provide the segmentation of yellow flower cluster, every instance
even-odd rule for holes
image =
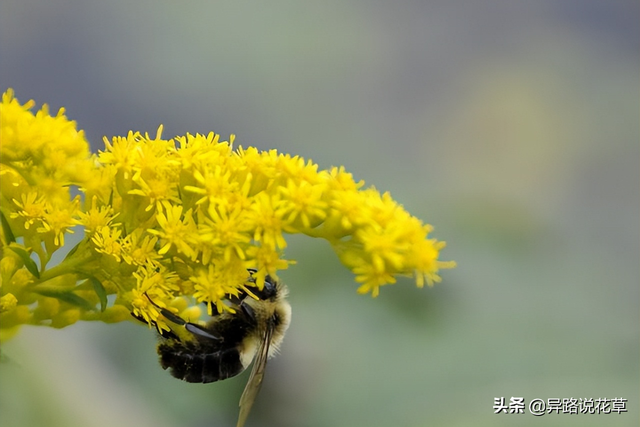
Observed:
[[[454,263],[437,260],[444,243],[427,237],[432,228],[411,215],[389,196],[354,180],[342,167],[319,171],[317,165],[302,158],[253,148],[233,148],[234,136],[223,142],[216,133],[162,139],[162,126],[154,137],[135,132],[105,141],[105,150],[91,157],[83,133],[60,112],[53,118],[45,107],[35,115],[30,112],[33,102],[20,105],[10,90],[3,97],[0,112],[0,160],[2,216],[2,247],[0,302],[0,328],[25,323],[65,325],[79,319],[124,320],[128,313],[168,330],[157,307],[170,307],[174,312],[186,309],[188,303],[175,297],[186,296],[207,304],[209,313],[231,309],[223,301],[255,286],[261,287],[267,275],[275,276],[291,262],[282,257],[287,244],[283,234],[300,233],[327,240],[361,285],[357,292],[378,295],[380,286],[395,282],[397,275],[413,276],[418,286],[439,281],[438,269],[454,267]],[[58,266],[46,268],[51,255],[64,244],[64,235],[78,224],[85,236]],[[112,303],[107,300],[108,295],[116,295]],[[256,270],[250,278],[247,269]]]

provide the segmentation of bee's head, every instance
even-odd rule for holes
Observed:
[[[251,291],[261,300],[267,300],[271,299],[275,297],[277,293],[277,287],[275,281],[270,277],[272,276],[266,275],[263,288],[260,290],[256,288]]]
[[[263,301],[273,299],[275,298],[278,292],[278,286],[276,281],[268,274],[265,278],[264,284],[262,289],[255,288],[251,288],[251,293],[253,293],[258,299]],[[249,269],[249,272],[252,274],[257,271],[253,269]],[[252,278],[251,281],[255,282],[255,279]]]

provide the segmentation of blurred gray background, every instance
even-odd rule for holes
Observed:
[[[378,299],[356,295],[357,284],[323,241],[295,237],[286,254],[299,263],[281,275],[290,286],[294,318],[280,356],[269,363],[266,380],[247,426],[637,426],[640,377],[639,257],[640,253],[639,132],[640,5],[637,1],[549,0],[518,2],[503,0],[457,1],[358,1],[290,2],[1,0],[0,5],[0,90],[12,86],[21,102],[49,103],[54,112],[63,105],[98,151],[104,136],[124,135],[130,130],[154,132],[162,122],[167,137],[192,132],[236,133],[238,144],[302,155],[326,167],[343,164],[355,177],[390,193],[412,213],[435,226],[434,236],[449,243],[441,258],[457,260],[457,269],[443,272],[443,283],[429,289],[416,289],[408,279],[383,289]],[[13,360],[0,366],[0,422],[3,427],[32,426],[206,427],[235,425],[237,403],[248,374],[219,383],[198,386],[177,381],[157,365],[154,333],[138,323],[112,325],[83,323],[62,330],[28,327],[1,349]],[[493,415],[494,397],[512,398],[627,398],[627,413],[619,415]]]

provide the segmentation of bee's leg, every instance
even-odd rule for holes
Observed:
[[[185,322],[184,326],[186,330],[196,335],[217,341],[223,340],[221,338],[213,335],[209,332],[203,327],[195,323]]]
[[[215,336],[210,333],[203,327],[195,323],[187,322],[183,319],[167,310],[160,307],[160,311],[162,315],[172,322],[185,327],[185,329],[195,335],[198,335],[202,337],[218,341],[221,338]]]
[[[183,319],[170,311],[168,309],[161,307],[152,300],[146,292],[144,294],[152,305],[156,307],[160,312],[163,316],[172,322],[177,324],[180,325],[185,325],[187,322]]]
[[[187,323],[185,320],[168,310],[164,308],[161,308],[156,306],[159,310],[162,315],[163,316],[172,322],[182,326],[186,325]]]
[[[221,339],[220,337],[217,337],[208,332],[205,328],[197,324],[185,321],[185,320],[178,316],[165,309],[159,308],[162,315],[172,322],[185,327],[185,329],[195,335],[199,335],[199,336],[217,341]]]
[[[247,319],[253,323],[257,322],[256,321],[256,318],[254,309],[243,301],[240,305],[240,308],[242,312]]]
[[[144,316],[136,315],[133,312],[129,314],[133,315],[131,316],[133,317],[141,322],[149,324],[148,323],[143,317]]]
[[[172,331],[162,330],[158,330],[157,326],[154,322],[148,322],[141,316],[136,315],[132,313],[131,314],[132,316],[138,320],[144,323],[151,325],[151,326],[156,328],[161,336],[164,338],[169,338],[178,339],[178,338]]]
[[[210,339],[217,340],[221,339],[211,334],[203,327],[197,324],[186,321],[180,317],[166,309],[159,306],[145,293],[150,302],[159,310],[162,315],[170,321],[174,323],[185,327],[186,330],[194,334]]]

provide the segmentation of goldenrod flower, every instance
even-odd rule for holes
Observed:
[[[24,227],[27,231],[36,221],[40,222],[45,213],[46,207],[46,200],[44,196],[34,192],[30,192],[21,195],[21,201],[14,199],[12,200],[18,209],[10,214],[10,218],[17,218],[21,217],[24,221]]]
[[[104,226],[96,231],[91,240],[94,245],[94,250],[97,252],[112,256],[119,262],[121,261],[121,257],[123,250],[123,241],[121,237],[122,230],[108,226]]]
[[[360,285],[356,291],[377,296],[382,286],[395,283],[399,276],[412,276],[419,287],[439,281],[438,271],[455,265],[438,259],[444,243],[429,237],[432,227],[412,216],[389,195],[356,180],[342,166],[321,171],[314,162],[297,156],[234,146],[234,135],[224,142],[214,133],[163,139],[161,126],[155,136],[134,132],[105,141],[105,150],[92,156],[82,131],[64,116],[64,109],[52,117],[46,106],[33,115],[33,100],[21,105],[8,90],[0,103],[0,162],[2,214],[2,246],[0,302],[0,328],[9,328],[24,323],[47,324],[60,328],[81,319],[111,322],[124,320],[126,311],[162,330],[170,330],[158,308],[179,312],[198,313],[186,300],[207,304],[209,313],[232,310],[224,301],[256,286],[261,288],[267,275],[274,277],[293,262],[283,258],[287,234],[302,234],[327,240]],[[82,239],[59,265],[47,266],[54,252],[65,245],[65,236],[75,229],[85,232]],[[75,186],[82,196],[72,196],[71,188]],[[247,269],[254,271],[250,279]]]

